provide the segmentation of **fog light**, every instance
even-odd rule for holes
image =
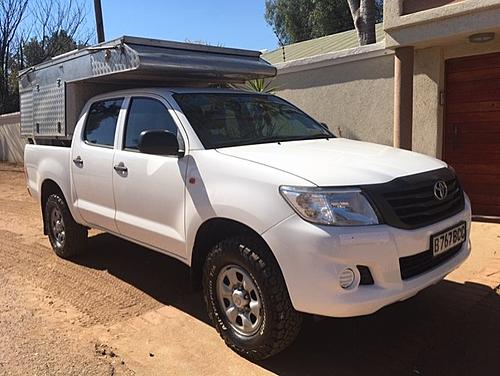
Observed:
[[[355,275],[352,269],[348,268],[346,268],[340,273],[339,278],[339,282],[341,287],[345,289],[347,289],[352,286],[355,280]]]

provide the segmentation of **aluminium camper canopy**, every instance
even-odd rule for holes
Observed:
[[[241,83],[252,79],[274,77],[277,69],[259,57],[261,52],[246,50],[124,36],[114,40],[67,53],[22,71],[19,76],[21,119],[21,134],[26,137],[35,138],[43,138],[70,139],[78,117],[86,101],[95,95],[119,89],[150,86],[190,86],[201,87],[219,83]]]

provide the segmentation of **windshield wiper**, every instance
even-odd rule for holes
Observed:
[[[330,135],[322,134],[324,135],[303,136],[293,136],[280,138],[270,137],[258,139],[257,138],[256,143],[276,142],[277,143],[282,142],[297,141],[308,140],[321,139],[325,139],[334,138],[334,136]]]
[[[325,139],[336,138],[332,135],[328,135],[324,135],[304,136],[299,136],[283,138],[267,137],[260,138],[256,139],[241,141],[235,141],[223,143],[220,143],[216,145],[211,146],[211,148],[220,148],[231,147],[246,146],[262,144],[269,143],[275,143],[286,142],[308,140],[321,139]]]

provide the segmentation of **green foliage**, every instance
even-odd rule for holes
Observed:
[[[91,35],[85,36],[85,22],[86,16],[84,0],[0,0],[0,113],[12,112],[19,110],[19,101],[17,77],[19,72],[25,68],[38,64],[52,57],[72,50],[86,44],[86,42],[78,44],[78,40],[89,40]]]
[[[51,36],[47,36],[41,40],[34,38],[25,43],[23,47],[24,65],[28,67],[41,63],[52,57],[77,49],[79,46],[75,40],[68,35],[66,31],[62,30],[53,33]]]
[[[210,88],[231,89],[237,89],[261,93],[271,94],[279,88],[272,86],[272,80],[260,78],[262,79],[258,79],[250,80],[243,84],[219,83],[210,84],[209,86]]]
[[[267,80],[262,78],[263,79],[256,79],[248,81],[246,83],[243,88],[246,90],[251,91],[270,94],[274,92],[277,88],[272,86],[272,82],[271,80]]]
[[[18,75],[19,71],[23,69],[43,62],[55,56],[75,49],[81,46],[64,31],[59,31],[54,33],[50,37],[46,37],[42,40],[39,40],[34,37],[22,45],[17,54],[13,54],[9,56],[9,67],[5,78],[7,82],[6,86],[1,90],[0,97],[0,113],[7,113],[19,110]]]
[[[266,0],[265,18],[268,24],[272,26],[281,44],[289,44],[320,37],[344,31],[354,29],[353,21],[348,4],[346,0]],[[376,22],[381,22],[383,15],[383,0],[374,0],[376,7]]]

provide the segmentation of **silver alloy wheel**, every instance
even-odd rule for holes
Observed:
[[[63,247],[65,239],[65,229],[63,217],[60,208],[56,206],[52,208],[50,216],[50,228],[54,239],[58,247]]]
[[[263,322],[262,299],[260,290],[255,280],[245,270],[238,266],[234,265],[230,265],[221,269],[217,278],[217,297],[229,324],[238,333],[245,336],[251,336],[258,332]]]

